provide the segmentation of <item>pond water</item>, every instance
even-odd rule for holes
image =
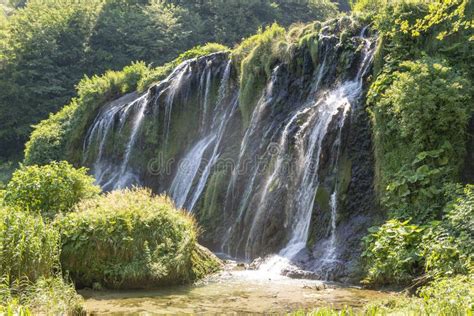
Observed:
[[[93,315],[102,314],[127,315],[172,314],[238,314],[271,313],[282,314],[298,310],[310,310],[319,307],[331,306],[338,309],[348,305],[354,308],[361,307],[370,301],[374,301],[389,297],[394,294],[384,292],[368,290],[331,283],[312,280],[294,279],[276,275],[268,275],[259,271],[239,270],[234,267],[231,269],[227,268],[222,272],[194,285],[171,287],[157,290],[137,291],[100,291],[84,290],[79,292],[85,299],[85,307],[88,313]]]

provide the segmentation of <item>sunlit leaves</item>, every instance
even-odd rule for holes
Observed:
[[[94,179],[86,174],[86,168],[76,169],[66,162],[53,163],[43,166],[23,166],[15,172],[5,191],[4,202],[8,205],[21,208],[23,210],[52,217],[57,213],[70,211],[73,205],[83,199],[92,197],[96,195],[100,192],[99,188],[93,184]]]

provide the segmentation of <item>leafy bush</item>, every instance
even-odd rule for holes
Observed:
[[[363,255],[367,269],[366,283],[389,284],[402,284],[410,281],[417,276],[421,269],[422,259],[420,251],[418,247],[422,237],[423,228],[410,224],[408,220],[403,222],[393,219],[388,221],[380,227],[369,229],[370,234],[364,238],[365,248]]]
[[[454,197],[445,209],[445,214],[441,221],[432,221],[422,226],[410,225],[408,221],[403,222],[393,219],[388,221],[379,228],[372,228],[370,233],[364,240],[366,249],[363,255],[366,261],[367,277],[365,281],[369,283],[400,283],[407,282],[424,272],[429,279],[437,279],[460,274],[466,275],[473,272],[474,266],[474,243],[473,239],[474,233],[474,197],[473,186],[469,185],[462,190],[458,187],[452,188]]]
[[[44,166],[23,166],[15,172],[4,193],[4,203],[8,205],[16,207],[33,212],[39,212],[46,216],[51,217],[60,212],[66,212],[70,210],[74,204],[85,198],[89,198],[97,195],[100,191],[99,187],[93,184],[95,180],[91,177],[87,175],[87,169],[84,168],[76,169],[71,165],[66,162],[55,162]]]
[[[390,315],[394,314],[399,315],[471,315],[474,308],[474,279],[472,275],[462,275],[453,277],[437,279],[426,286],[422,287],[417,291],[417,295],[409,297],[403,295],[397,296],[391,299],[369,304],[364,309],[364,315]]]
[[[407,58],[408,57],[419,58],[428,52],[440,54],[456,58],[460,66],[473,67],[469,65],[469,51],[472,47],[472,31],[474,27],[471,20],[474,6],[471,0],[452,0],[448,1],[438,0],[431,1],[417,0],[357,0],[352,9],[358,14],[369,15],[380,35],[386,40],[384,49],[390,57],[385,60],[392,65],[397,62],[397,57]],[[459,45],[460,41],[464,45]]]
[[[461,193],[447,208],[446,214],[442,221],[431,223],[430,227],[427,231],[420,246],[423,251],[423,255],[425,259],[425,271],[434,278],[452,276],[456,274],[466,274],[473,270],[474,266],[474,194],[472,185],[467,185]]]
[[[34,281],[43,276],[47,277],[52,275],[55,270],[59,268],[59,255],[60,245],[58,232],[43,221],[39,216],[8,207],[0,208],[0,276],[8,277],[11,282],[26,278],[29,280]]]
[[[429,315],[437,314],[452,315],[459,315],[468,314],[474,310],[474,275],[462,275],[446,278],[441,278],[434,281],[427,286],[423,287],[418,291],[418,295],[423,299],[424,307],[424,312]]]
[[[400,64],[400,70],[392,73],[386,72],[380,75],[370,88],[368,99],[373,122],[379,191],[384,206],[392,211],[392,215],[407,218],[413,217],[417,221],[439,218],[442,209],[447,201],[443,190],[447,183],[457,180],[464,159],[467,124],[472,110],[469,81],[460,73],[448,65],[446,61],[430,58],[424,58],[415,62],[407,61]]]
[[[176,209],[170,199],[163,196],[153,197],[148,189],[133,189],[132,190],[116,191],[92,200],[85,201],[79,204],[76,211],[57,218],[56,225],[60,230],[62,238],[62,248],[61,261],[64,270],[69,272],[74,281],[79,285],[92,287],[98,284],[113,288],[147,288],[167,284],[178,284],[194,280],[198,276],[193,272],[196,265],[202,267],[208,264],[207,273],[216,269],[218,264],[212,255],[205,255],[201,252],[197,253],[196,238],[196,227],[194,221],[188,214]],[[195,259],[201,262],[193,262],[193,255]]]
[[[76,101],[73,101],[70,105],[66,106],[59,112],[55,114],[51,114],[49,118],[34,126],[34,130],[25,146],[25,156],[24,163],[27,165],[39,164],[41,165],[56,161],[63,159],[65,148],[65,144],[67,133],[70,128],[70,121],[72,117],[77,109]]]

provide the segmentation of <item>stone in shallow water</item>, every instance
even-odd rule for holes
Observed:
[[[318,274],[314,272],[300,269],[296,269],[290,268],[282,271],[282,275],[295,279],[303,279],[316,280],[320,280],[322,279],[321,275]]]

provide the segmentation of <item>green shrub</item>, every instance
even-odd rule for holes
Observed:
[[[424,272],[428,278],[435,279],[462,274],[472,273],[474,266],[473,262],[474,256],[474,197],[473,186],[467,185],[463,190],[458,187],[447,189],[452,191],[454,197],[444,210],[445,214],[441,221],[432,221],[422,226],[410,225],[408,221],[402,222],[394,219],[387,221],[382,227],[371,229],[371,234],[364,239],[366,250],[363,255],[366,261],[367,277],[365,281],[369,283],[388,283],[392,282],[399,283],[407,282]]]
[[[72,117],[77,109],[76,101],[74,101],[69,105],[64,107],[62,110],[55,114],[51,114],[49,118],[40,122],[39,124],[35,125],[29,140],[25,146],[25,155],[24,164],[29,165],[37,164],[41,165],[49,163],[53,161],[58,161],[64,158],[66,137],[70,127],[70,122]]]
[[[416,296],[410,296],[400,295],[388,300],[372,303],[365,307],[363,315],[472,315],[474,308],[474,279],[472,274],[467,275],[438,279],[419,289]]]
[[[87,175],[87,169],[84,168],[76,169],[71,165],[66,162],[55,162],[44,166],[23,166],[15,172],[4,193],[4,203],[8,205],[16,207],[33,212],[39,212],[46,216],[51,217],[60,212],[66,212],[70,210],[74,204],[85,198],[89,198],[97,195],[100,191],[99,187],[93,184],[95,180],[90,176]]]
[[[423,251],[423,255],[425,259],[425,269],[428,274],[433,277],[441,277],[452,276],[456,274],[468,274],[474,267],[474,194],[472,185],[468,185],[460,195],[447,207],[446,214],[441,221],[431,223],[430,227],[427,231],[420,246]]]
[[[57,231],[43,222],[42,218],[36,215],[8,207],[4,207],[0,209],[0,276],[9,277],[11,282],[25,278],[31,281],[34,281],[43,276],[47,277],[52,275],[59,267],[59,252],[60,248],[59,235]]]
[[[63,269],[68,272],[77,284],[90,287],[99,284],[112,288],[146,288],[169,284],[178,284],[191,281],[204,274],[201,269],[198,276],[194,272],[193,256],[196,250],[196,227],[193,219],[188,214],[176,209],[170,199],[163,196],[153,197],[148,189],[132,189],[132,190],[116,191],[100,197],[80,203],[76,211],[57,218],[56,225],[60,230],[62,238],[62,247],[61,260]],[[200,253],[196,258],[201,267],[206,263],[210,263],[206,271],[215,270],[218,265],[214,257]]]
[[[399,71],[382,73],[372,85],[369,91],[368,100],[373,121],[378,188],[383,205],[392,212],[392,216],[412,218],[418,222],[439,218],[442,209],[447,202],[444,189],[449,182],[457,181],[464,159],[467,123],[473,110],[470,97],[471,87],[467,79],[443,60],[428,58],[424,58],[415,62],[408,61],[401,63]]]
[[[41,278],[35,283],[29,286],[26,290],[22,300],[24,305],[25,305],[36,314],[54,315],[65,314],[72,314],[76,315],[81,314],[84,312],[82,304],[83,304],[83,299],[76,291],[73,284],[67,283],[60,277],[54,277],[50,278]]]
[[[365,283],[388,284],[401,284],[409,282],[420,273],[422,263],[422,259],[420,251],[418,247],[422,237],[423,228],[410,224],[408,220],[403,222],[393,219],[388,221],[380,227],[369,229],[370,234],[364,238],[365,250],[363,254],[367,271],[367,275],[364,281]]]
[[[427,315],[433,315],[437,314],[442,315],[471,315],[474,310],[474,275],[470,274],[471,275],[462,275],[446,278],[441,278],[434,281],[427,286],[423,287],[418,291],[418,295],[423,299],[424,306],[424,310]]]

